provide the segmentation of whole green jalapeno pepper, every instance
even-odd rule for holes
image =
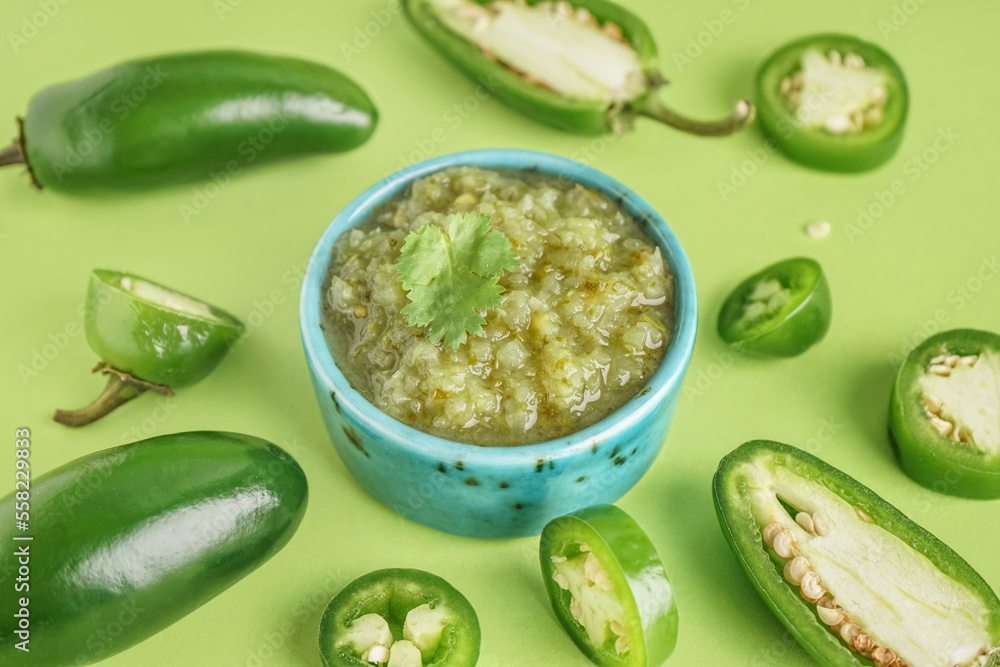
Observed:
[[[902,468],[913,479],[933,490],[959,496],[984,499],[1000,498],[1000,335],[991,332],[959,328],[933,335],[911,352],[901,367],[893,387],[889,415],[890,432]]]
[[[243,332],[244,324],[229,313],[132,274],[96,269],[91,275],[88,292],[85,328],[88,343],[103,361],[93,370],[110,376],[106,388],[94,402],[82,409],[56,412],[54,420],[68,426],[83,426],[96,420],[149,389],[168,396],[176,389],[196,383],[214,369]]]
[[[978,573],[954,551],[861,483],[806,452],[774,441],[749,441],[722,459],[712,485],[717,515],[724,535],[748,578],[771,610],[812,657],[825,667],[993,667],[1000,665],[1000,599]]]
[[[236,174],[248,166],[300,155],[346,151],[363,144],[374,131],[378,114],[364,91],[344,75],[321,64],[298,59],[235,51],[214,51],[161,56],[127,62],[82,79],[49,87],[33,96],[14,145],[0,153],[0,165],[25,164],[34,185],[72,193],[112,190],[136,190],[207,178],[216,173]]]
[[[30,481],[30,515],[25,511],[27,492],[16,490],[0,500],[0,509],[7,518],[0,527],[0,538],[9,546],[0,551],[0,664],[45,667],[81,666],[101,661],[147,639],[226,590],[278,552],[292,537],[306,512],[309,485],[302,469],[292,456],[267,440],[236,433],[204,431],[165,435],[88,454]],[[28,534],[14,526],[15,512],[31,525]],[[31,577],[22,576],[28,562]],[[31,435],[23,428],[17,437]]]
[[[738,131],[753,120],[754,108],[746,99],[737,102],[732,117],[718,122],[703,122],[687,119],[664,107],[657,91],[665,82],[657,70],[657,48],[649,27],[637,16],[609,0],[577,0],[554,2],[529,0],[525,3],[484,0],[403,0],[404,11],[419,33],[450,62],[487,87],[498,98],[524,114],[565,131],[589,134],[628,130],[637,115],[647,116],[683,131],[700,135],[719,136]]]

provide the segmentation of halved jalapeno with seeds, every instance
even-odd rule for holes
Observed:
[[[786,45],[769,57],[759,70],[756,81],[759,115],[763,128],[789,157],[807,166],[826,170],[852,172],[869,170],[885,162],[895,153],[901,142],[908,109],[908,90],[901,68],[890,55],[877,46],[847,35],[821,34],[800,39]]]
[[[612,505],[596,505],[553,520],[542,531],[540,545],[541,570],[549,598],[558,620],[572,640],[591,661],[600,666],[649,667],[661,665],[673,651],[677,638],[678,617],[671,586],[655,548],[641,527],[624,511]]]
[[[721,529],[748,578],[777,617],[813,657],[826,667],[874,665],[878,667],[995,667],[1000,664],[1000,600],[974,569],[951,549],[862,484],[837,469],[794,447],[770,441],[748,441],[722,460],[714,479],[713,494]]]
[[[746,279],[729,295],[720,312],[718,326],[720,336],[728,343],[739,346],[746,351],[763,355],[785,357],[798,355],[823,338],[830,326],[832,304],[828,283],[820,266],[815,260],[804,258],[792,258],[772,265]]]
[[[385,569],[366,574],[353,581],[333,598],[322,615],[319,636],[320,653],[325,667],[372,665],[392,667],[473,667],[478,659],[480,647],[480,625],[473,607],[461,593],[440,577],[424,571],[412,569]]]
[[[963,329],[944,332],[931,337],[911,352],[898,373],[892,392],[889,423],[897,454],[903,469],[910,477],[933,490],[954,495],[976,498],[1000,498],[1000,335],[984,331]]]

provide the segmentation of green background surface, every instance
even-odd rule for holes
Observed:
[[[3,492],[13,488],[14,428],[31,427],[34,476],[85,453],[157,434],[198,429],[238,430],[271,439],[291,451],[307,471],[312,493],[304,523],[287,547],[261,569],[181,621],[106,665],[319,665],[315,639],[321,608],[343,584],[372,569],[393,566],[424,568],[445,577],[466,594],[482,618],[484,666],[588,664],[559,629],[545,599],[536,556],[537,540],[479,541],[441,534],[398,518],[363,492],[349,477],[330,445],[312,394],[298,332],[297,296],[306,258],[329,221],[356,195],[381,177],[417,159],[479,147],[528,147],[584,160],[629,185],[662,213],[684,244],[695,272],[701,305],[699,339],[672,432],[652,471],[619,503],[646,528],[662,555],[676,590],[680,613],[680,640],[670,665],[806,665],[811,660],[758,599],[723,540],[711,505],[710,480],[720,458],[746,439],[769,438],[803,446],[869,485],[961,553],[996,588],[1000,588],[1000,504],[939,496],[908,480],[896,465],[886,434],[888,394],[900,356],[932,330],[964,326],[1000,330],[1000,228],[995,215],[1000,138],[994,85],[1000,54],[1000,5],[990,2],[947,3],[942,0],[819,2],[724,0],[694,3],[627,2],[652,25],[671,86],[664,95],[676,108],[706,116],[725,116],[733,99],[751,94],[754,68],[774,47],[805,34],[836,29],[875,41],[895,55],[908,77],[912,98],[908,130],[898,157],[872,174],[843,176],[812,172],[769,152],[756,128],[729,139],[694,139],[641,120],[633,133],[609,141],[565,134],[534,123],[492,100],[477,100],[475,86],[438,58],[386,1],[277,3],[258,0],[177,0],[167,3],[51,0],[51,19],[40,14],[44,2],[7,1],[1,4],[0,117],[13,119],[39,89],[142,54],[231,46],[301,56],[330,64],[358,80],[381,108],[381,124],[371,142],[354,152],[251,170],[219,189],[190,185],[138,195],[76,198],[32,190],[14,167],[0,172],[0,300],[2,305],[0,466]],[[167,401],[148,395],[85,430],[68,431],[49,420],[54,407],[75,408],[97,395],[103,380],[87,373],[96,360],[79,329],[88,272],[95,267],[133,271],[228,309],[251,325],[251,334],[210,378]],[[733,358],[713,331],[720,302],[738,281],[770,262],[801,253],[820,260],[832,284],[835,317],[827,339],[798,359],[771,361]],[[824,240],[808,237],[803,224],[828,219],[834,228]],[[475,109],[461,117],[454,105]]]

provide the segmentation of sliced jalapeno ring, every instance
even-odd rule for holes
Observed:
[[[344,74],[318,63],[241,51],[212,51],[164,55],[126,62],[75,81],[50,86],[32,97],[14,145],[0,152],[0,165],[25,164],[33,185],[71,193],[142,189],[237,173],[248,167],[294,156],[345,151],[361,145],[371,136],[377,123],[377,111],[363,90]]]
[[[759,69],[756,80],[757,103],[762,127],[788,157],[807,166],[832,171],[855,172],[873,169],[888,160],[897,150],[902,140],[909,102],[907,85],[900,67],[890,55],[877,46],[847,35],[821,34],[802,38],[786,45],[770,56]]]
[[[318,647],[325,667],[352,667],[368,664],[396,667],[472,667],[477,663],[480,647],[480,628],[478,618],[472,606],[462,594],[440,577],[420,570],[408,569],[383,569],[361,576],[338,593],[327,606],[321,618]]]
[[[647,116],[688,133],[709,136],[729,135],[753,121],[754,109],[748,100],[738,101],[730,118],[709,123],[688,119],[664,107],[657,90],[666,82],[656,69],[657,49],[650,28],[634,14],[609,0],[581,0],[519,3],[485,0],[403,0],[404,11],[419,33],[444,57],[500,99],[524,114],[565,131],[594,134],[630,129],[636,115]]]
[[[963,329],[943,332],[930,337],[910,353],[900,369],[893,387],[889,418],[890,430],[901,466],[910,477],[934,491],[972,498],[1000,498],[1000,335],[984,331]]]
[[[714,502],[723,533],[748,578],[771,610],[813,658],[826,667],[991,667],[1000,664],[1000,600],[978,573],[954,551],[862,484],[815,457],[793,447],[770,441],[749,441],[722,459],[713,483]]]
[[[675,647],[678,629],[678,615],[673,593],[660,558],[645,532],[626,512],[612,505],[596,505],[551,521],[542,531],[540,545],[541,570],[548,595],[557,619],[570,637],[591,661],[603,667],[657,667],[667,659]]]
[[[96,420],[148,390],[169,395],[175,390],[196,383],[215,368],[242,333],[244,326],[236,317],[222,310],[133,274],[95,269],[90,278],[85,315],[85,329],[88,343],[103,361],[93,370],[110,376],[105,390],[94,402],[82,409],[70,411],[57,410],[53,419],[67,426],[83,426]]]
[[[806,258],[792,258],[769,266],[740,283],[725,301],[719,314],[718,328],[721,338],[728,343],[741,346],[743,350],[762,355],[788,357],[800,354],[823,338],[830,326],[832,303],[828,283],[819,264],[814,260]]]

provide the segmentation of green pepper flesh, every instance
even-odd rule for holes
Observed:
[[[721,460],[712,487],[720,526],[742,568],[768,606],[808,652],[824,666],[871,665],[873,645],[864,653],[849,648],[839,632],[845,623],[854,623],[876,646],[892,650],[911,667],[984,665],[1000,659],[1000,601],[984,580],[950,548],[853,478],[795,447],[767,441],[749,441]],[[842,606],[846,617],[833,631],[823,620],[815,600],[806,599],[806,583],[801,590],[789,580],[788,563],[793,556],[802,556],[818,576],[826,608]],[[793,541],[769,544],[766,527],[774,521]]]
[[[748,101],[741,100],[730,118],[722,121],[705,123],[684,118],[666,108],[659,99],[657,90],[664,82],[657,69],[657,48],[651,30],[641,19],[623,7],[607,0],[572,0],[571,7],[585,9],[601,23],[611,22],[620,28],[622,35],[635,52],[646,73],[646,90],[622,108],[604,101],[572,99],[533,84],[520,75],[486,56],[478,46],[449,29],[436,13],[429,0],[403,0],[403,7],[411,23],[433,48],[471,78],[484,86],[499,99],[527,116],[564,131],[586,134],[601,134],[610,131],[620,132],[631,127],[636,115],[645,115],[690,133],[714,136],[729,134],[743,128],[753,120],[754,108]],[[487,5],[492,0],[473,0],[476,4]],[[529,7],[544,0],[528,0]]]
[[[889,414],[890,432],[901,467],[913,479],[933,490],[959,496],[983,499],[1000,498],[1000,338],[996,333],[967,329],[942,332],[930,337],[910,353],[901,367],[893,386]],[[948,423],[952,427],[946,435],[935,427],[934,422],[946,429]],[[973,365],[967,362],[972,356],[977,358]],[[930,372],[933,366],[941,375]]]
[[[362,660],[362,647],[352,644],[352,629],[355,637],[359,634],[354,624],[360,619],[369,620],[370,615],[376,615],[386,622],[389,631],[385,636],[386,649],[397,643],[404,643],[404,636],[410,636],[405,627],[412,611],[424,605],[443,613],[443,625],[437,647],[422,663],[436,667],[472,667],[478,660],[481,636],[478,618],[472,606],[460,592],[443,579],[430,573],[413,569],[383,569],[366,574],[353,581],[336,595],[325,609],[320,622],[319,647],[325,667],[353,667],[370,663]],[[378,633],[365,632],[364,636],[375,637]]]
[[[897,151],[902,141],[909,103],[909,95],[905,78],[897,62],[880,47],[848,35],[836,34],[819,34],[793,41],[772,54],[761,66],[756,76],[756,93],[759,117],[764,130],[788,157],[804,165],[823,170],[846,172],[858,172],[873,169],[890,159]],[[841,54],[852,53],[860,55],[868,66],[884,74],[887,97],[882,119],[879,123],[860,132],[834,134],[823,129],[803,126],[783,99],[780,91],[782,81],[799,69],[802,53],[811,47],[825,54],[833,50]]]
[[[81,426],[92,422],[147,390],[153,390],[167,395],[201,380],[216,367],[243,333],[244,325],[234,316],[220,309],[133,274],[104,270],[93,270],[89,282],[85,326],[87,342],[103,361],[94,369],[109,376],[108,386],[97,400],[85,408],[74,411],[56,411],[55,420],[69,426]]]
[[[824,337],[830,326],[832,314],[832,302],[828,283],[820,265],[814,260],[807,258],[792,258],[772,265],[749,277],[739,284],[727,298],[719,313],[718,330],[721,338],[729,344],[738,345],[745,351],[766,356],[790,357],[801,354]]]
[[[568,635],[591,661],[600,666],[655,667],[667,660],[676,645],[678,630],[678,615],[675,599],[662,562],[655,548],[642,528],[624,511],[612,505],[596,505],[553,520],[542,530],[540,546],[540,560],[543,579],[555,615]],[[604,596],[590,598],[583,602],[583,623],[573,616],[575,586],[566,580],[567,568],[586,569],[588,577],[597,574],[599,581],[589,587],[606,589]],[[610,621],[622,624],[623,633],[616,632]]]

